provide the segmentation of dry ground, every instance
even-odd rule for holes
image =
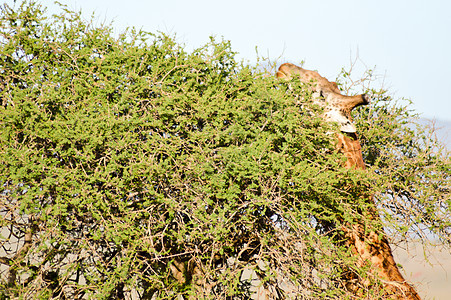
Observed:
[[[414,284],[422,299],[429,300],[435,299],[438,300],[447,300],[451,299],[451,254],[448,250],[437,247],[430,246],[425,249],[419,244],[411,243],[407,249],[405,246],[393,247],[396,263],[403,265],[403,270],[407,280]],[[426,253],[429,259],[424,258]]]

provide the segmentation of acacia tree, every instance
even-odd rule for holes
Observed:
[[[384,222],[367,226],[384,226],[391,234],[409,239],[420,236],[425,243],[431,234],[446,246],[450,245],[450,156],[431,135],[430,129],[413,125],[415,114],[383,91],[350,81],[347,71],[338,79],[342,89],[364,91],[372,95],[373,105],[359,109],[354,116],[360,132],[367,172],[341,168],[344,159],[335,149],[333,137],[327,133],[339,129],[323,122],[315,113],[319,108],[309,105],[309,88],[295,80],[288,84],[260,74],[259,69],[236,61],[229,42],[212,40],[209,44],[190,52],[167,35],[147,33],[131,29],[115,38],[111,26],[96,26],[63,6],[60,14],[48,18],[43,7],[35,2],[25,2],[13,8],[4,5],[1,12],[0,81],[1,116],[0,157],[1,206],[0,293],[5,298],[113,299],[117,298],[172,299],[178,295],[201,298],[245,299],[263,287],[274,298],[322,298],[353,297],[342,283],[344,274],[351,272],[364,279],[366,271],[355,266],[349,249],[343,246],[342,219],[351,224],[362,217],[367,205],[360,195],[374,193]],[[365,278],[375,283],[365,293],[368,298],[379,296],[381,286],[377,278]]]

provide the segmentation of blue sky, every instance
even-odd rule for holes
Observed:
[[[255,1],[233,0],[224,1],[204,0],[160,0],[156,1],[120,0],[59,0],[70,8],[82,10],[87,20],[94,11],[98,22],[113,20],[116,28],[120,31],[127,26],[134,26],[150,32],[162,31],[166,33],[176,34],[178,41],[187,45],[190,50],[206,43],[211,35],[231,41],[233,49],[239,53],[238,57],[253,62],[256,58],[256,46],[261,55],[283,62],[299,63],[305,61],[304,68],[317,70],[324,76],[334,80],[342,67],[349,67],[353,58],[359,57],[355,77],[365,68],[376,68],[376,73],[383,76],[384,85],[394,96],[410,98],[414,103],[414,108],[425,117],[451,121],[451,92],[447,90],[451,85],[449,73],[451,69],[451,1],[447,0],[382,0],[378,1],[360,0],[301,0]],[[52,0],[40,1],[49,7],[50,12],[58,11]]]

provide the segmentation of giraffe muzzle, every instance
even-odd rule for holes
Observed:
[[[363,101],[362,105],[366,105],[370,104],[370,100],[371,98],[370,96],[366,94],[362,94],[362,97]]]

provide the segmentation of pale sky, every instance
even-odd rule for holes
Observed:
[[[113,21],[118,33],[128,25],[152,32],[160,31],[176,35],[178,41],[187,45],[188,49],[199,47],[206,43],[211,35],[231,41],[233,50],[239,52],[238,58],[254,62],[256,58],[255,48],[258,47],[259,53],[281,63],[286,62],[298,63],[305,61],[304,68],[318,70],[320,74],[334,81],[342,67],[349,68],[351,59],[358,56],[362,62],[357,69],[376,67],[376,73],[384,76],[384,87],[397,97],[410,98],[414,103],[414,108],[425,117],[451,121],[451,92],[446,89],[451,86],[449,71],[451,67],[451,1],[447,0],[341,0],[296,0],[260,1],[231,0],[225,1],[203,0],[155,0],[148,1],[126,0],[58,0],[73,9],[81,9],[87,20],[94,11],[99,23]],[[49,7],[50,13],[57,10],[52,0],[40,1]]]

